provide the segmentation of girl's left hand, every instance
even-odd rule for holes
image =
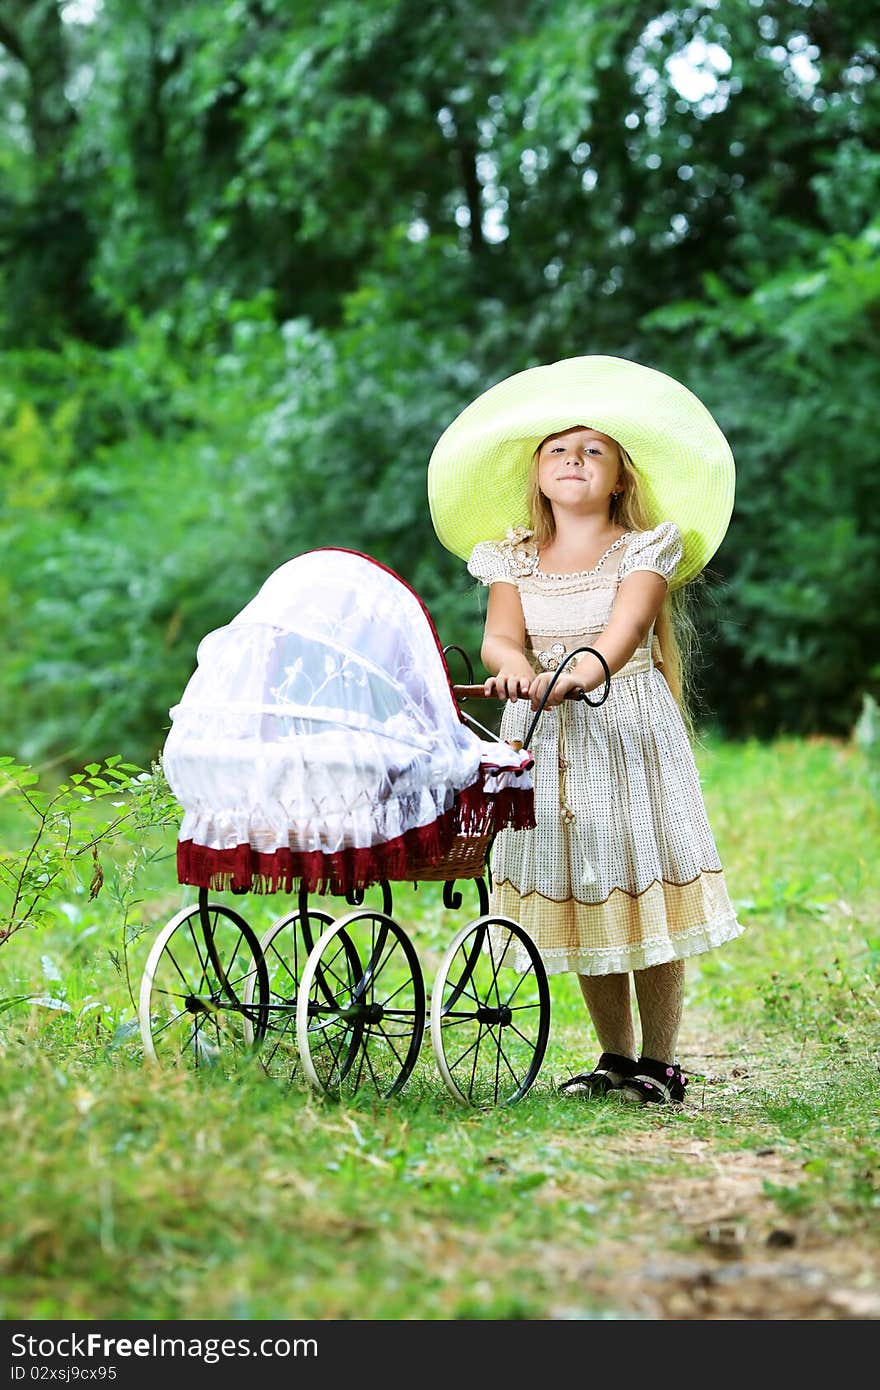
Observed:
[[[577,679],[567,672],[563,672],[556,681],[550,694],[546,707],[551,707],[557,705],[573,690],[582,691],[584,687]],[[555,674],[551,671],[545,671],[537,675],[530,684],[528,694],[532,710],[537,710]]]

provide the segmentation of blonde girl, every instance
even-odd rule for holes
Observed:
[[[534,710],[547,701],[533,734],[536,828],[501,832],[493,853],[493,912],[516,919],[530,932],[550,973],[575,972],[601,1052],[597,1062],[575,1072],[560,1088],[565,1096],[611,1095],[644,1103],[682,1102],[687,1082],[677,1056],[686,958],[730,941],[740,933],[704,807],[685,720],[675,698],[681,695],[681,663],[669,612],[671,587],[697,574],[728,523],[732,501],[732,457],[718,427],[695,397],[662,373],[619,359],[581,357],[520,373],[470,406],[438,442],[429,471],[429,491],[437,533],[460,554],[466,542],[456,529],[482,493],[490,460],[502,482],[517,480],[520,523],[468,547],[468,568],[489,590],[481,656],[489,672],[486,692],[506,699],[502,737],[522,740]],[[483,535],[491,536],[514,500],[495,501],[483,491]],[[602,687],[610,674],[608,699],[595,708],[576,698]],[[601,655],[585,654],[567,656],[586,645]]]

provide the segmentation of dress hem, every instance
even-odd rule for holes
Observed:
[[[670,937],[644,942],[634,948],[602,948],[583,950],[560,948],[538,949],[547,975],[574,973],[590,976],[595,975],[624,974],[677,960],[683,960],[709,951],[739,937],[745,930],[734,914],[714,921],[701,924],[676,937]],[[518,945],[507,951],[501,963],[522,973],[531,968],[531,961],[527,953]]]
[[[707,875],[723,875],[723,866],[716,868],[701,868],[693,878],[679,882],[675,880],[663,878],[655,878],[641,890],[633,891],[617,885],[612,885],[603,899],[582,899],[573,893],[557,898],[542,892],[536,887],[519,889],[510,878],[500,878],[495,881],[496,888],[508,887],[521,899],[539,896],[543,901],[559,905],[575,902],[584,907],[599,907],[607,903],[614,893],[621,893],[635,901],[643,896],[657,885],[673,888],[683,888],[691,886]]]

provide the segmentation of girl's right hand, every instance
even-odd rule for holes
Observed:
[[[527,698],[531,682],[534,677],[532,672],[527,675],[516,673],[501,671],[496,676],[490,677],[484,683],[485,695],[513,701],[523,698]]]

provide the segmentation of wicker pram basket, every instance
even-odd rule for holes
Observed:
[[[412,869],[413,881],[432,882],[460,879],[476,879],[482,877],[486,869],[486,860],[495,830],[490,826],[484,832],[472,834],[462,834],[455,837],[445,855],[439,860],[431,864],[413,864]]]

